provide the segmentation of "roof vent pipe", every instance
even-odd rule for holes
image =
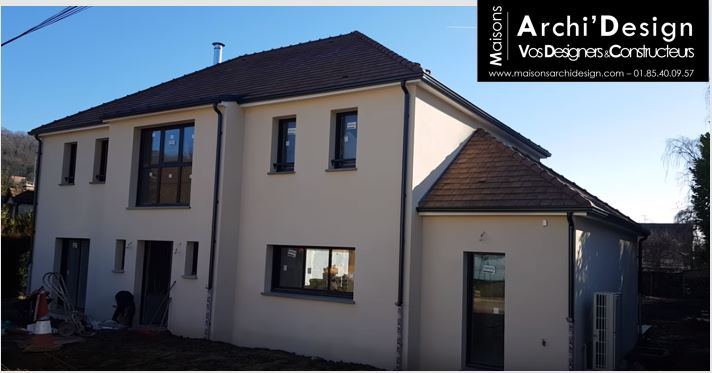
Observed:
[[[214,51],[213,66],[222,62],[222,54],[225,44],[224,44],[220,42],[215,42],[211,44],[214,46]]]

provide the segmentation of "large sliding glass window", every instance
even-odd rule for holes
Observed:
[[[341,248],[313,248],[278,246],[273,250],[273,267],[272,290],[279,291],[335,296],[353,298],[355,266],[355,253],[353,249]]]
[[[182,125],[144,129],[141,134],[140,168],[138,182],[138,192],[137,205],[149,206],[154,205],[189,205],[192,173],[194,126],[192,123]]]

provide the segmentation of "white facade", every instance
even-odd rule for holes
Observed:
[[[242,346],[273,348],[330,359],[365,363],[384,368],[395,368],[397,356],[397,308],[404,93],[398,83],[366,89],[243,105],[222,102],[223,124],[222,149],[210,337]],[[205,336],[211,237],[218,115],[210,106],[116,119],[96,127],[44,135],[36,236],[31,280],[33,289],[41,285],[42,274],[58,269],[59,238],[90,239],[85,313],[97,319],[110,319],[116,291],[128,290],[141,300],[144,241],[172,241],[171,280],[173,284],[167,327],[175,334],[196,338]],[[506,255],[507,271],[506,286],[505,369],[566,369],[568,365],[567,305],[567,228],[565,216],[523,217],[501,216],[420,216],[415,209],[419,201],[437,179],[472,132],[480,126],[538,158],[537,152],[419,82],[411,82],[407,185],[403,341],[403,366],[412,369],[463,369],[463,256],[465,252],[498,252]],[[151,126],[186,122],[195,123],[193,170],[189,207],[135,207],[140,130]],[[356,253],[353,299],[307,296],[295,297],[272,291],[272,249],[279,245],[350,248]],[[589,275],[601,286],[577,285],[577,320],[585,319],[591,292],[612,289],[625,293],[626,311],[636,304],[635,237],[615,234],[612,227],[580,221],[578,260],[592,260]],[[356,169],[343,171],[330,170],[334,113],[347,109],[358,110],[358,135]],[[296,116],[296,147],[294,173],[271,173],[275,120]],[[91,183],[95,157],[95,141],[109,137],[108,175],[104,184]],[[65,144],[77,142],[75,185],[61,185]],[[197,276],[184,276],[187,242],[199,243]],[[609,265],[608,259],[590,253],[611,251],[610,261],[618,258],[620,282],[608,281],[603,268]],[[127,240],[124,271],[115,271],[115,240]],[[576,335],[586,334],[588,326],[576,322]],[[636,337],[627,334],[622,349],[629,349]],[[584,241],[582,237],[590,233],[597,241]],[[577,352],[584,349],[577,338]]]

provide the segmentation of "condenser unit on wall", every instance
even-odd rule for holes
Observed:
[[[593,307],[593,332],[592,343],[593,347],[592,352],[592,366],[594,370],[615,370],[617,363],[616,349],[617,339],[617,335],[619,328],[619,320],[621,309],[621,298],[620,293],[594,292]]]

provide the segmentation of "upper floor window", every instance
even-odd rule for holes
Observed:
[[[332,163],[332,168],[354,168],[356,164],[357,134],[358,120],[357,111],[350,111],[337,113],[335,118],[334,139],[334,147]]]
[[[194,134],[194,124],[190,124],[144,129],[141,133],[141,141],[137,205],[186,205],[190,204]]]
[[[296,135],[296,118],[290,118],[286,119],[280,119],[277,124],[276,153],[276,158],[273,164],[273,170],[276,172],[288,172],[294,170]]]
[[[355,250],[347,248],[321,248],[277,246],[273,249],[273,265],[272,290],[344,297],[352,298],[354,289],[355,261]]]
[[[102,183],[106,181],[106,176],[108,156],[108,152],[109,140],[107,139],[96,139],[95,150],[94,173],[93,182]]]
[[[63,167],[61,184],[74,184],[75,180],[77,149],[77,143],[65,143],[64,148]]]

